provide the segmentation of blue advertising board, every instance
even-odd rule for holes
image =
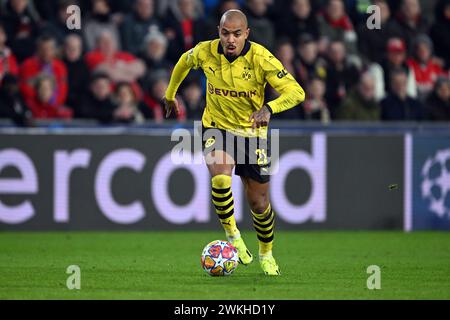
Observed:
[[[412,184],[412,195],[411,226],[413,230],[450,230],[450,136],[445,135],[441,136],[429,135],[414,135],[413,138],[411,154]]]

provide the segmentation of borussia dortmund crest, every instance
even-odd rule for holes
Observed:
[[[247,80],[251,79],[252,76],[250,72],[251,68],[249,67],[244,67],[244,72],[242,73],[242,77],[243,79],[249,81]]]
[[[208,139],[205,144],[205,148],[209,148],[211,146],[215,143],[215,139],[216,138],[212,137]]]

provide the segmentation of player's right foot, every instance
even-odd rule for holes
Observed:
[[[260,256],[259,261],[260,259],[260,264],[263,271],[266,275],[281,275],[281,273],[277,264],[273,256],[272,255],[269,255],[265,256]]]
[[[247,248],[242,238],[241,237],[232,241],[231,240],[231,244],[237,249],[239,258],[239,262],[244,265],[248,265],[249,264],[253,261],[253,257],[249,250]]]

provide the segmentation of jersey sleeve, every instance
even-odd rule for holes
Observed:
[[[280,61],[269,52],[267,49],[262,57],[261,56],[262,62],[261,63],[265,79],[280,95],[278,98],[267,103],[272,111],[272,113],[280,113],[298,105],[305,100],[305,93],[303,89],[294,78],[291,74],[288,73]]]
[[[183,54],[178,61],[174,68],[172,72],[171,78],[165,96],[167,100],[172,101],[174,100],[177,91],[181,83],[185,78],[188,74],[191,69],[198,69],[201,65],[199,57],[199,53],[201,49],[201,42],[198,45]]]

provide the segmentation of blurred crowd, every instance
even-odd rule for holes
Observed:
[[[0,0],[0,118],[10,118],[20,125],[27,125],[35,119],[95,119],[102,123],[141,123],[149,119],[164,123],[161,100],[166,90],[172,69],[182,53],[201,41],[218,38],[217,26],[221,15],[227,10],[236,8],[246,12],[251,30],[250,40],[261,44],[273,52],[306,90],[307,98],[301,106],[275,116],[279,119],[301,119],[327,122],[336,120],[365,121],[450,121],[450,0],[191,0]],[[181,122],[190,119],[200,119],[205,102],[205,77],[200,71],[192,71],[179,89],[181,112],[173,118]],[[81,29],[71,29],[66,22],[74,17],[66,9],[75,4],[81,8]],[[366,10],[371,5],[378,5],[381,20],[375,21]],[[267,100],[275,98],[277,94],[268,85],[266,95]],[[373,28],[379,22],[380,28]]]

